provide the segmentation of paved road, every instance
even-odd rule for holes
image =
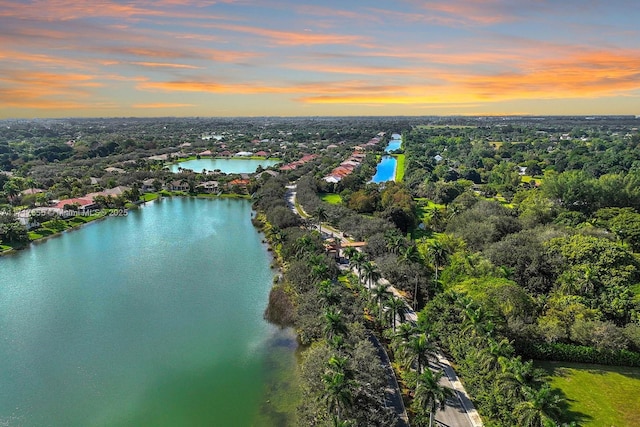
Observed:
[[[439,350],[436,355],[437,361],[430,361],[429,367],[435,370],[444,370],[444,374],[440,383],[454,391],[454,397],[448,399],[444,410],[437,411],[435,419],[440,426],[451,427],[482,427],[483,423],[479,415],[462,384],[448,361]],[[393,383],[390,379],[388,372],[389,388],[395,387],[399,397],[400,391],[386,352],[378,341],[377,346],[382,364],[393,372]],[[296,185],[289,185],[285,197],[289,208],[295,213],[300,215],[295,205],[296,201]],[[417,323],[417,315],[405,299],[406,308],[405,319],[413,323]],[[379,283],[388,285],[391,292],[397,297],[405,298],[387,279],[382,278]],[[325,226],[324,231],[328,229],[334,236],[338,236],[343,244],[350,241],[338,230]],[[407,420],[404,405],[400,397],[400,403],[395,403],[399,415],[400,413],[400,404],[402,405],[402,419]],[[405,421],[407,426],[409,421]]]
[[[395,427],[409,427],[409,421],[396,377],[385,349],[378,340],[372,333],[368,334],[369,341],[373,344],[377,351],[387,377],[387,386],[385,389],[385,407],[393,407],[399,419]]]

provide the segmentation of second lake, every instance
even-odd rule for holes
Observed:
[[[202,170],[211,171],[219,170],[224,173],[230,174],[249,173],[254,173],[260,165],[264,168],[281,163],[281,161],[272,159],[258,159],[236,158],[230,159],[208,158],[204,158],[185,161],[170,165],[170,171],[175,173],[179,172],[179,168],[192,170],[195,172],[201,172]]]

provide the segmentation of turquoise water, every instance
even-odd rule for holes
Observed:
[[[385,149],[385,153],[389,153],[401,148],[402,144],[402,139],[401,135],[394,133],[392,136],[392,138],[388,143]]]
[[[386,153],[389,153],[396,150],[401,148],[402,141],[394,140],[390,140],[385,150]]]
[[[110,218],[31,247],[14,256],[0,257],[0,385],[0,426],[233,426],[290,424],[291,392],[280,379],[291,380],[295,364],[295,338],[262,320],[273,276],[270,256],[250,221],[250,203],[240,200],[207,200],[181,198],[160,200],[122,217]]]
[[[200,172],[204,169],[208,171],[220,170],[220,171],[228,174],[235,173],[254,173],[260,165],[264,168],[281,163],[281,161],[270,159],[220,159],[204,158],[200,159],[190,160],[170,165],[171,172],[178,173],[178,168],[189,169],[195,172]]]
[[[371,180],[371,182],[377,183],[389,181],[393,181],[395,178],[395,172],[397,160],[391,156],[383,156],[378,164],[376,168],[376,173]]]

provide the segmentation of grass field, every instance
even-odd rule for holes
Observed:
[[[537,177],[539,176],[534,177],[526,175],[525,175],[521,177],[521,181],[524,183],[528,183],[534,181],[539,184],[542,183],[543,179],[542,177]]]
[[[431,213],[430,211],[435,208],[441,209],[445,209],[446,206],[443,204],[438,204],[429,199],[425,198],[415,198],[414,200],[416,203],[418,212],[418,216],[422,222],[428,221],[430,217]]]
[[[537,362],[536,364],[550,372],[552,386],[561,390],[569,403],[568,418],[565,422],[576,421],[580,426],[591,427],[628,427],[640,425],[640,368],[620,367],[560,362]]]
[[[339,194],[331,193],[322,193],[318,196],[322,199],[321,200],[327,203],[336,205],[342,203],[342,199],[340,195]]]
[[[395,182],[402,182],[404,178],[405,170],[405,154],[401,154],[394,156],[397,160],[395,178]]]

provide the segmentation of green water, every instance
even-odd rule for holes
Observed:
[[[289,331],[282,331],[262,319],[273,275],[270,256],[250,221],[250,203],[240,200],[180,199],[162,199],[120,218],[110,218],[31,247],[13,256],[0,258],[0,426],[211,426],[292,425],[291,413],[295,405],[295,340]]]

